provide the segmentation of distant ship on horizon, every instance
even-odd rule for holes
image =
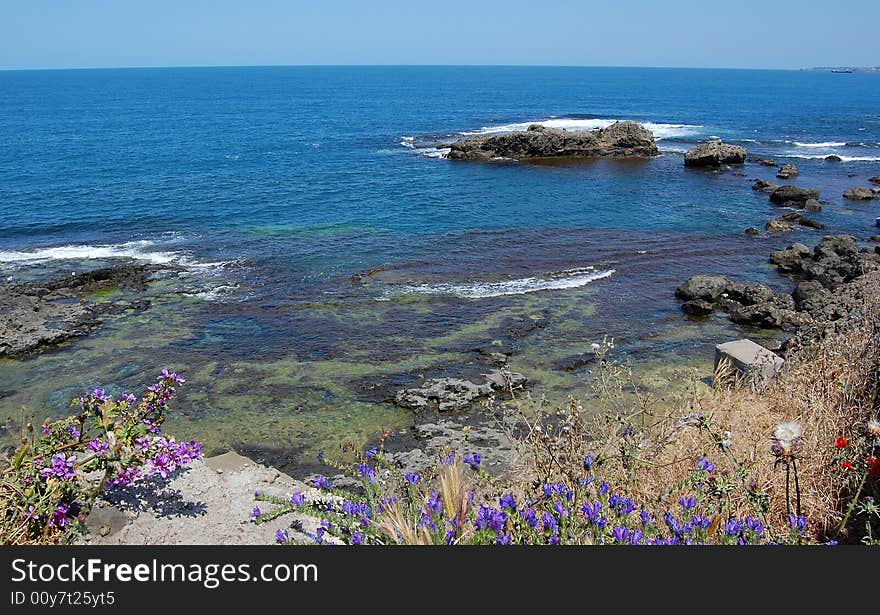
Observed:
[[[830,72],[835,73],[853,73],[854,71],[853,69],[849,68],[832,68]]]

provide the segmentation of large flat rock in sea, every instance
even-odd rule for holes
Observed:
[[[572,131],[548,128],[539,124],[534,124],[524,131],[488,136],[478,136],[458,141],[450,145],[449,160],[479,160],[508,159],[523,160],[545,158],[634,158],[654,156],[659,154],[652,132],[633,121],[619,121],[605,128],[588,131]]]

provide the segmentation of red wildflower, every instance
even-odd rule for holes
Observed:
[[[866,463],[870,466],[869,475],[874,478],[880,478],[880,457],[871,456],[866,459]]]
[[[847,447],[848,445],[848,441],[842,436],[836,439],[835,443],[835,447],[839,449],[842,449]]]
[[[841,468],[848,470],[853,470],[855,469],[852,462],[848,461],[845,461],[840,463]]]

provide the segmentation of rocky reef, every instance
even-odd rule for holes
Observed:
[[[477,136],[452,143],[447,158],[451,160],[476,160],[509,159],[522,160],[548,158],[627,158],[656,156],[659,152],[652,133],[641,125],[631,121],[619,121],[605,128],[589,131],[572,131],[548,128],[539,124],[532,124],[527,130],[505,134],[488,136]]]
[[[136,312],[148,309],[150,302],[146,299],[105,301],[94,301],[94,293],[118,289],[145,290],[148,278],[161,268],[154,265],[131,265],[125,264],[57,278],[40,282],[12,282],[0,283],[0,357],[18,357],[86,334],[100,324],[101,315],[131,311]]]

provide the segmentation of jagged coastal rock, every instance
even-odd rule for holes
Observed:
[[[478,136],[457,141],[451,145],[447,158],[451,160],[489,160],[501,158],[521,160],[544,158],[577,158],[606,157],[623,158],[656,156],[659,152],[652,133],[641,125],[631,121],[619,121],[605,128],[589,131],[575,131],[547,128],[539,124],[532,124],[527,130],[505,134],[489,136]]]
[[[798,167],[793,164],[786,164],[781,167],[776,176],[777,178],[784,179],[788,179],[797,176],[799,173]]]
[[[771,193],[776,190],[779,186],[767,180],[761,179],[756,179],[752,187],[753,190],[767,193]]]
[[[818,190],[802,188],[790,185],[784,185],[774,189],[770,194],[770,201],[775,204],[789,207],[800,208],[806,208],[806,203],[810,200],[818,200],[820,196],[820,192]]]
[[[880,197],[880,188],[875,188],[855,187],[844,191],[843,197],[850,200],[872,200]]]
[[[848,235],[825,236],[813,250],[803,244],[795,243],[785,249],[774,252],[770,259],[780,273],[792,276],[797,284],[793,294],[777,293],[762,284],[739,284],[720,276],[692,276],[675,292],[678,297],[685,300],[681,310],[690,315],[704,316],[719,308],[728,311],[732,322],[766,328],[778,328],[789,331],[805,331],[808,336],[814,336],[835,328],[841,323],[865,310],[880,297],[880,252],[875,248],[859,248],[856,238]]]
[[[90,294],[104,290],[125,288],[141,291],[146,290],[147,279],[162,267],[151,265],[119,265],[40,282],[0,282],[0,357],[15,357],[34,352],[44,347],[55,345],[72,338],[86,335],[99,324],[101,315],[129,311],[139,312],[148,308],[151,302],[144,299],[134,301],[94,302]]]
[[[464,379],[452,378],[437,378],[426,381],[419,387],[403,389],[397,392],[393,400],[396,405],[419,412],[435,406],[440,413],[464,409],[475,402],[495,394],[503,394],[509,390],[522,388],[527,380],[523,375],[498,369],[483,375],[484,381],[479,383]]]
[[[809,218],[798,212],[789,212],[767,222],[765,228],[769,233],[776,234],[780,234],[792,231],[797,225],[820,230],[827,228],[825,225]]]
[[[686,153],[684,161],[686,167],[718,167],[724,164],[741,164],[745,162],[747,155],[747,151],[744,147],[726,144],[722,143],[719,139],[695,146]]]

